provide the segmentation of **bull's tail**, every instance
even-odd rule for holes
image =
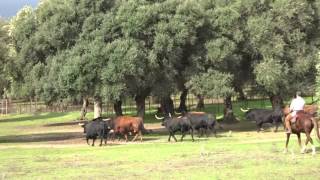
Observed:
[[[317,120],[313,117],[311,118],[315,128],[318,139],[320,140],[320,134]]]
[[[142,133],[145,134],[149,134],[153,131],[151,130],[149,130],[145,128],[143,124],[141,126]]]

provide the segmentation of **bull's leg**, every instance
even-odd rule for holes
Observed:
[[[277,132],[278,131],[279,123],[276,122],[275,124],[275,128],[274,132]]]
[[[132,140],[132,142],[135,141],[138,136],[138,134],[137,132],[135,136]]]
[[[172,135],[172,134],[170,131],[168,141],[169,143]]]
[[[203,135],[203,129],[201,128],[199,128],[198,133],[198,138],[202,137]]]
[[[186,134],[183,130],[182,132],[181,141],[182,142],[184,137]]]
[[[205,127],[206,137],[208,138],[209,137],[209,133],[210,133],[208,126],[206,129]]]
[[[128,142],[128,134],[126,133],[124,134],[125,140],[125,142]]]
[[[104,139],[104,136],[102,134],[100,137],[100,145],[98,146],[102,146],[102,143]]]
[[[90,145],[89,142],[89,138],[86,138],[86,141],[88,145]]]
[[[194,142],[193,131],[192,127],[190,130],[191,132],[192,141]]]
[[[143,139],[142,135],[142,131],[140,131],[138,132],[140,137],[140,138],[141,143]]]
[[[177,142],[177,140],[173,132],[172,134],[173,139],[174,137],[175,142]]]
[[[262,123],[257,123],[257,132],[259,133],[262,129]]]
[[[285,134],[287,135],[286,144],[284,152],[285,153],[289,152],[288,151],[288,145],[290,137],[291,134]]]
[[[216,137],[217,139],[217,131],[214,127],[213,129],[215,138]]]
[[[106,146],[107,142],[108,136],[106,135],[104,138],[104,143]]]
[[[93,147],[96,139],[97,138],[93,138],[93,142],[92,145]]]

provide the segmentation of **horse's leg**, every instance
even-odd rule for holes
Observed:
[[[310,142],[312,146],[312,155],[315,155],[316,153],[316,148],[313,143],[313,141],[310,135]]]
[[[316,149],[313,143],[313,141],[310,134],[311,130],[310,132],[308,131],[306,131],[307,140],[306,139],[306,144],[307,146],[307,141],[310,141],[310,142],[312,146],[312,155],[315,155],[316,154],[315,150],[316,152]]]
[[[311,134],[307,131],[305,131],[306,136],[307,136],[305,144],[302,149],[301,152],[301,153],[305,153],[307,145],[311,138],[310,135]]]
[[[300,149],[302,148],[301,139],[301,134],[299,133],[297,133],[298,141]]]
[[[301,152],[302,153],[304,153],[305,150],[302,145],[301,140],[301,134],[299,133],[297,133],[298,141]]]
[[[285,134],[287,135],[286,144],[284,152],[285,153],[289,152],[288,151],[288,145],[290,137],[291,134]]]

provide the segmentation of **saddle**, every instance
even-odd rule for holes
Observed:
[[[290,121],[291,124],[295,124],[297,121],[297,120],[301,118],[301,116],[305,115],[305,112],[303,111],[298,111],[295,116],[294,115]]]

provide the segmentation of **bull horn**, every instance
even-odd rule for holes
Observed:
[[[158,117],[155,113],[155,118],[159,120],[163,120],[165,118],[163,117]]]
[[[81,126],[85,125],[85,123],[78,123],[79,126]]]
[[[219,115],[221,116],[216,117],[216,119],[222,119],[223,117],[223,115]]]
[[[243,112],[248,112],[249,110],[248,109],[246,110],[242,108],[239,109]]]
[[[172,117],[171,114],[172,113],[169,113],[169,117]]]
[[[178,118],[182,118],[184,116],[178,116],[180,117],[176,117]]]
[[[109,118],[105,119],[102,120],[104,121],[109,121],[111,119]]]

